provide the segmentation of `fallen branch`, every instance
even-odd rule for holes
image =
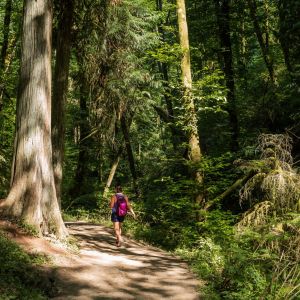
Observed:
[[[211,200],[206,203],[204,209],[207,210],[214,206],[217,203],[221,201],[231,194],[237,189],[246,183],[255,173],[254,171],[251,171],[248,173],[243,177],[239,179],[233,184],[225,191],[222,194]]]

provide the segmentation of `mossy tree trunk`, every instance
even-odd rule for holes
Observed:
[[[64,225],[57,200],[55,189],[52,161],[51,130],[51,42],[52,20],[52,0],[24,0],[24,17],[23,24],[20,81],[17,105],[16,132],[14,154],[14,164],[12,170],[12,185],[8,196],[1,204],[1,211],[7,215],[16,217],[35,227],[40,234],[52,232],[62,239],[68,234]]]
[[[192,95],[192,82],[191,69],[190,54],[189,43],[188,28],[186,16],[185,0],[177,0],[177,11],[179,31],[180,44],[182,52],[181,67],[182,74],[183,94],[184,117],[188,140],[189,150],[189,159],[193,165],[197,165],[200,161],[202,156],[200,147],[198,130],[197,123],[197,117],[195,109],[194,101]],[[196,169],[192,171],[195,180],[197,184],[202,185],[203,181],[203,177],[200,171],[196,167]],[[202,193],[198,193],[195,201],[199,204],[203,201],[203,197]]]

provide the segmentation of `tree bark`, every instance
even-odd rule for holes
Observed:
[[[164,94],[164,98],[165,100],[168,117],[168,121],[172,137],[172,141],[173,147],[175,151],[177,150],[180,139],[178,138],[176,130],[174,130],[175,124],[173,105],[171,97],[170,98],[171,89],[169,85],[168,65],[164,62],[158,62],[158,67],[161,74],[163,80]],[[163,42],[165,41],[165,34],[163,28],[162,23],[158,25],[158,31],[160,35]],[[163,1],[161,0],[157,0],[156,3],[156,7],[158,11],[162,12],[163,8]]]
[[[290,47],[291,41],[289,37],[290,37],[290,33],[287,32],[286,24],[288,23],[288,19],[287,12],[290,9],[289,4],[290,1],[286,0],[281,0],[278,2],[279,20],[279,40],[282,50],[284,57],[286,67],[289,73],[293,73],[293,68],[290,57]]]
[[[255,175],[255,171],[251,171],[243,177],[239,179],[233,184],[225,191],[220,195],[214,199],[213,199],[206,203],[204,209],[207,210],[213,207],[218,203],[219,203],[224,199],[234,192],[235,190],[239,188],[246,183],[249,179]]]
[[[64,146],[65,126],[65,107],[68,89],[68,80],[71,44],[71,37],[73,18],[73,0],[60,0],[60,16],[58,25],[57,42],[56,57],[53,94],[52,105],[52,135],[53,157],[53,164],[56,193],[59,205],[61,204],[61,187],[63,172]]]
[[[91,131],[88,121],[88,114],[86,86],[86,81],[83,70],[80,70],[80,74],[79,77],[81,78],[80,87],[80,116],[79,131],[80,135],[79,146],[79,150],[77,166],[74,180],[74,184],[70,192],[71,196],[75,197],[81,195],[86,192],[84,190],[85,188],[85,181],[87,177],[89,172],[88,163],[88,157],[89,141],[90,141],[87,137]],[[81,64],[81,60],[79,63]]]
[[[3,70],[4,68],[7,55],[8,46],[9,40],[9,32],[11,20],[12,6],[12,0],[6,0],[5,11],[4,21],[3,26],[3,41],[1,50],[0,63],[0,70]]]
[[[25,0],[22,39],[20,82],[17,104],[16,133],[14,155],[14,168],[12,174],[12,185],[8,196],[5,201],[1,203],[1,211],[10,216],[16,217],[35,227],[40,234],[52,232],[61,238],[66,236],[67,232],[62,219],[56,196],[52,162],[51,129],[51,40],[52,18],[52,2],[48,0]]]
[[[118,167],[121,156],[124,149],[123,144],[118,150],[112,164],[108,178],[105,186],[103,194],[103,198],[106,198],[108,192],[114,177],[116,172],[117,168]]]
[[[6,59],[7,61],[7,56],[9,40],[9,33],[11,20],[12,6],[12,0],[7,0],[6,2],[5,9],[5,13],[3,25],[3,40],[1,49],[0,60],[0,112],[2,111],[3,107],[3,95],[6,93],[4,84],[3,80],[4,78]]]
[[[177,8],[179,31],[180,44],[182,51],[181,67],[182,75],[182,81],[184,92],[183,99],[184,103],[186,124],[188,128],[189,148],[189,157],[192,162],[199,162],[201,158],[201,152],[199,142],[199,138],[197,124],[197,120],[194,102],[191,94],[192,92],[192,80],[191,71],[190,54],[189,45],[188,28],[186,19],[185,0],[177,0]]]
[[[228,106],[227,109],[229,115],[229,119],[231,130],[231,149],[234,153],[238,150],[239,146],[238,140],[239,136],[239,130],[237,113],[235,95],[235,86],[233,66],[232,53],[232,47],[230,35],[230,8],[228,0],[215,0],[216,13],[219,31],[219,36],[221,49],[221,53],[223,58],[223,69],[225,76],[227,91]]]
[[[192,83],[191,68],[190,55],[189,44],[188,29],[186,17],[185,0],[177,0],[177,11],[179,32],[180,44],[182,52],[181,67],[182,74],[183,94],[183,103],[185,114],[184,116],[186,124],[189,148],[189,158],[192,163],[195,164],[199,163],[201,159],[201,151],[199,141],[199,137],[197,123],[197,118],[196,114],[195,107],[192,95]],[[193,176],[197,184],[202,185],[203,183],[203,179],[202,174],[197,170],[193,170]],[[203,194],[199,193],[196,198],[196,203],[199,204],[203,201]]]
[[[273,63],[270,55],[269,50],[265,42],[264,41],[262,31],[258,20],[257,13],[257,9],[256,0],[247,0],[250,12],[250,16],[251,16],[254,27],[255,33],[257,37],[258,42],[260,46],[263,57],[264,60],[269,74],[270,79],[273,84],[275,83],[275,77]]]
[[[137,172],[136,171],[134,157],[131,145],[130,137],[128,128],[125,115],[123,111],[121,118],[121,128],[123,135],[125,143],[125,148],[126,146],[128,160],[130,169],[132,176],[133,181],[133,185],[136,195],[138,196],[137,176]]]

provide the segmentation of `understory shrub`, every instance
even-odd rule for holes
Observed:
[[[0,300],[7,300],[19,299],[26,300],[38,300],[47,299],[46,294],[51,291],[46,291],[41,289],[42,283],[37,279],[41,277],[37,267],[44,261],[44,258],[37,255],[33,255],[31,256],[26,253],[15,243],[9,240],[4,234],[0,232]]]

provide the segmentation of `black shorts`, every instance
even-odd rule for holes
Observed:
[[[119,216],[115,213],[113,212],[111,215],[111,221],[114,222],[123,222],[125,218],[124,216]]]

